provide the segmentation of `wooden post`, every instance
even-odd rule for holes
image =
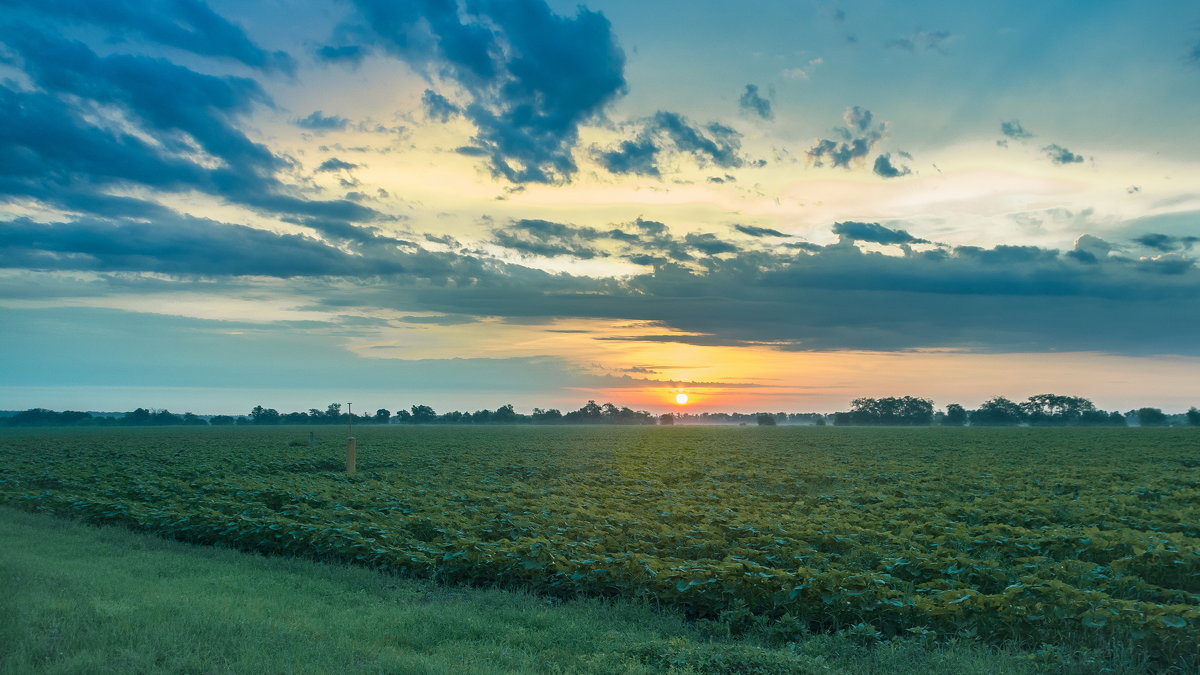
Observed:
[[[346,462],[346,472],[349,474],[354,474],[356,469],[356,440],[353,435],[352,427],[353,419],[351,403],[347,403],[347,407],[349,424],[349,434],[347,439]]]
[[[315,432],[311,431],[310,430],[309,443],[309,447],[316,447]]]

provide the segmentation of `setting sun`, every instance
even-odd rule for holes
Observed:
[[[675,397],[675,403],[682,405],[688,403],[689,397],[686,393],[678,393]]]

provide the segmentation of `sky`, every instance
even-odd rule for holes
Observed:
[[[1111,411],[1152,405],[1174,413],[1200,403],[1200,11],[1193,1],[941,3],[921,0],[688,2],[497,0],[0,0],[0,409],[169,410],[244,413],[259,404],[287,411],[353,401],[356,411],[429,404],[439,412],[499,407],[576,409],[590,399],[658,411],[845,411],[853,398],[913,395],[973,407],[995,395],[1078,394]]]

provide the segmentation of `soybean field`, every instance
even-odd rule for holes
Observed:
[[[381,570],[470,584],[526,588],[557,596],[590,595],[647,598],[736,632],[756,628],[784,633],[848,629],[879,635],[936,639],[967,636],[1000,644],[1106,646],[1140,651],[1162,667],[1200,668],[1200,433],[1193,429],[610,427],[371,427],[357,430],[357,473],[344,473],[345,431],[321,427],[315,448],[308,445],[309,427],[250,427],[3,430],[0,434],[0,503],[100,523],[115,523],[167,537],[269,554],[349,561]]]

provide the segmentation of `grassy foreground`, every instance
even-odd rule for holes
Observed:
[[[632,603],[574,600],[561,603],[521,592],[442,586],[428,581],[405,579],[360,568],[291,558],[268,558],[225,549],[188,545],[111,527],[98,527],[0,507],[0,673],[204,672],[332,672],[355,671],[413,673],[571,672],[618,673],[677,672],[746,673],[967,673],[1098,672],[1100,664],[1059,651],[1024,654],[968,642],[924,645],[912,640],[874,644],[855,634],[815,635],[781,645],[763,634],[734,639],[711,635],[679,615]],[[1132,672],[1130,665],[1109,664],[1108,672]]]

